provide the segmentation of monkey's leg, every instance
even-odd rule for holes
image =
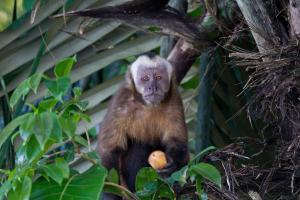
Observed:
[[[113,168],[115,168],[118,172],[119,170],[119,164],[120,152],[116,150],[112,152],[106,152],[102,151],[102,152],[100,151],[101,164],[109,170]],[[102,199],[105,200],[122,200],[122,198],[118,196],[108,193],[103,193]]]
[[[130,191],[134,192],[135,190],[135,184],[136,176],[139,170],[144,167],[148,167],[149,166],[148,161],[148,157],[150,154],[152,150],[152,148],[148,145],[141,144],[137,143],[131,143],[129,147],[127,153],[123,159],[122,164],[122,174],[125,181]]]

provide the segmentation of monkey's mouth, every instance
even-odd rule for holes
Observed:
[[[153,93],[154,94],[145,95],[143,98],[147,104],[156,104],[160,103],[163,99],[163,96],[159,94]]]

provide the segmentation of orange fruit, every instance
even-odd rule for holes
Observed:
[[[148,158],[148,162],[152,168],[156,169],[154,170],[159,170],[164,168],[167,164],[167,160],[164,152],[157,150],[158,151],[153,151]]]

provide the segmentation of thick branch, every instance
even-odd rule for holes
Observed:
[[[173,48],[178,40],[178,38],[176,37],[171,36],[167,36],[163,39],[162,44],[160,50],[160,55],[164,57],[167,57],[170,53]],[[169,5],[170,6],[175,9],[179,11],[178,12],[184,15],[186,14],[188,6],[188,4],[187,0],[170,0]]]
[[[161,28],[162,33],[170,35],[177,36],[186,40],[194,44],[203,43],[207,43],[206,36],[205,32],[203,31],[194,24],[187,19],[175,9],[164,9],[155,11],[151,10],[142,11],[134,13],[128,13],[128,11],[124,10],[121,13],[120,10],[112,10],[119,7],[104,7],[100,8],[78,11],[73,11],[53,16],[54,18],[58,17],[73,16],[79,16],[97,18],[101,19],[105,19],[118,20],[127,24],[132,25],[138,27],[151,27],[153,26]]]
[[[178,83],[180,83],[196,59],[200,54],[200,50],[195,48],[194,46],[187,42],[181,39],[177,43],[169,55],[167,59],[173,66],[174,67],[177,80]]]
[[[283,29],[281,29],[279,21],[276,19],[275,14],[271,8],[268,8],[265,1],[257,0],[236,0],[239,7],[251,30],[253,36],[256,42],[258,48],[261,53],[266,53],[273,49],[286,43],[287,39],[284,34]]]

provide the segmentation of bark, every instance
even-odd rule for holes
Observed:
[[[259,0],[236,0],[237,3],[241,11],[251,30],[253,36],[255,40],[260,53],[266,54],[272,50],[282,45],[282,44],[286,44],[288,39],[285,35],[286,35],[281,27],[280,23],[277,19],[273,9],[269,8],[267,2]]]
[[[200,54],[200,50],[196,48],[191,44],[187,42],[182,39],[180,39],[175,46],[169,55],[167,59],[173,66],[175,70],[176,79],[179,84],[199,55]]]
[[[200,80],[197,100],[198,104],[197,115],[197,123],[195,132],[197,134],[195,147],[196,153],[199,153],[210,145],[211,128],[212,126],[211,122],[212,116],[212,105],[213,83],[213,76],[216,68],[214,54],[210,49],[209,49],[201,54],[200,61],[200,67],[199,76]]]
[[[165,38],[163,40],[160,50],[160,54],[161,56],[166,58],[172,50],[178,40],[176,37],[172,36],[165,36]],[[168,5],[178,10],[181,14],[185,15],[187,10],[188,2],[185,0],[171,0]]]

